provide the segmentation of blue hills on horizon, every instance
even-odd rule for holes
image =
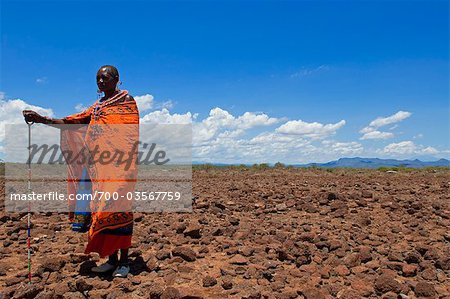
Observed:
[[[412,168],[435,167],[450,167],[450,160],[444,159],[440,159],[436,161],[422,161],[418,159],[410,160],[385,159],[375,158],[367,158],[355,157],[353,158],[341,158],[337,160],[324,163],[293,164],[286,164],[295,167],[312,167],[335,168],[368,168],[391,167],[405,167]],[[240,165],[240,163],[233,164],[231,163],[208,163],[195,161],[191,164],[195,165],[208,164],[216,166],[223,166]],[[243,164],[247,166],[251,166],[254,164],[247,164]],[[267,164],[272,166],[275,164],[269,163]]]
[[[335,161],[331,161],[326,163],[312,163],[301,165],[295,165],[301,167],[307,167],[314,166],[328,168],[344,167],[351,168],[368,168],[391,167],[405,167],[412,168],[435,167],[450,167],[450,161],[446,159],[440,159],[436,161],[422,161],[418,159],[410,160],[385,159],[375,158],[364,158],[357,157],[353,158],[341,158]]]

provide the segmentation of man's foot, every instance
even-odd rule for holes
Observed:
[[[113,277],[126,277],[128,274],[130,270],[130,267],[127,265],[119,265],[113,273]]]
[[[104,273],[110,271],[112,271],[115,267],[115,266],[107,262],[105,262],[105,263],[99,266],[94,267],[90,270],[93,272],[98,273]]]

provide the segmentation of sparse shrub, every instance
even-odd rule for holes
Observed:
[[[285,164],[281,163],[282,162],[278,162],[274,164],[274,168],[285,168],[286,167]]]
[[[193,170],[211,170],[215,168],[216,167],[212,164],[208,163],[204,164],[200,164],[194,165],[192,167]]]

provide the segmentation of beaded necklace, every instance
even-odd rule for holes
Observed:
[[[95,120],[98,120],[99,115],[99,111],[103,108],[116,102],[128,93],[126,90],[122,90],[124,91],[121,91],[117,94],[109,99],[105,101],[100,102],[100,100],[98,101],[97,102],[93,112]]]

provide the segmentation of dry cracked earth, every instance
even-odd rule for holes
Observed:
[[[209,169],[193,171],[194,213],[135,214],[135,232],[130,252],[131,274],[125,279],[94,275],[88,270],[101,260],[95,255],[83,255],[87,235],[71,232],[65,214],[33,214],[32,219],[32,285],[27,284],[26,214],[11,214],[0,210],[0,298],[292,298],[450,298],[450,170],[443,170],[388,173],[374,170],[350,170],[280,169],[252,170]]]

